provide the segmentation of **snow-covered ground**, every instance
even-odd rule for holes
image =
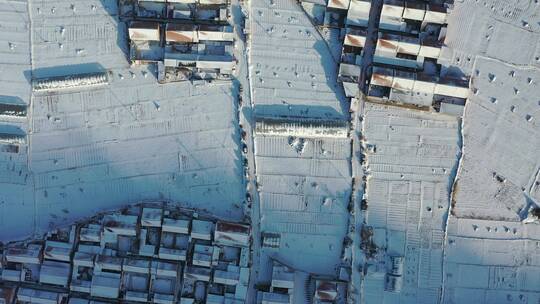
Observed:
[[[345,100],[341,86],[337,82],[337,64],[332,56],[331,48],[310,21],[297,2],[288,0],[267,1],[263,0],[249,0],[250,10],[250,74],[255,110],[258,115],[281,115],[311,117],[323,117],[340,118],[347,117],[348,106]]]
[[[540,24],[538,16],[540,9],[539,1],[457,1],[449,21],[449,29],[446,41],[448,48],[443,51],[444,60],[471,74],[471,90],[463,118],[463,154],[454,191],[452,214],[448,222],[448,234],[444,264],[444,303],[535,303],[539,301],[538,279],[538,219],[529,212],[540,203],[539,188],[540,156],[540,128],[538,124],[540,109],[539,87],[540,73]]]
[[[444,115],[370,103],[366,103],[364,111],[363,133],[366,143],[369,176],[366,185],[367,203],[366,230],[358,233],[363,234],[364,252],[368,257],[362,292],[366,303],[437,303],[441,294],[443,249],[446,220],[450,204],[450,192],[460,151],[459,144],[459,121],[454,117]],[[387,282],[394,257],[404,258],[403,269],[393,290]]]
[[[13,41],[14,48],[1,50],[7,54],[1,64],[2,77],[12,79],[13,85],[2,86],[2,95],[18,96],[27,104],[30,97],[30,69],[35,78],[109,70],[109,85],[95,88],[74,88],[52,93],[33,93],[29,119],[18,124],[24,130],[28,130],[28,139],[20,154],[2,152],[3,171],[0,189],[0,237],[4,239],[17,238],[83,217],[104,209],[110,209],[143,200],[162,199],[204,208],[220,216],[237,219],[242,217],[241,203],[244,196],[240,159],[236,93],[230,82],[209,84],[184,82],[161,85],[157,83],[154,67],[130,67],[125,56],[127,42],[124,26],[117,23],[117,1],[8,2],[10,10],[3,10],[2,28],[12,26],[12,31],[2,30],[1,36],[3,41]]]
[[[452,217],[449,223],[448,230],[448,240],[445,263],[445,291],[443,303],[477,303],[481,304],[502,303],[538,303],[540,299],[540,288],[538,284],[540,280],[540,225],[515,222],[469,219]]]
[[[479,1],[473,0],[462,0],[454,2],[454,8],[449,15],[448,24],[449,24],[445,42],[446,48],[443,48],[443,52],[439,61],[460,69],[466,73],[472,75],[474,62],[477,56],[488,57],[525,67],[530,66],[540,67],[540,23],[538,19],[540,12],[540,2],[532,0],[514,0],[510,1],[488,0]]]
[[[349,202],[351,183],[350,154],[350,141],[346,139],[305,139],[302,150],[298,151],[294,144],[289,144],[289,138],[285,136],[256,136],[255,141],[257,180],[260,188],[261,210],[261,231],[281,234],[280,249],[265,249],[270,256],[274,255],[292,267],[313,273],[336,275],[336,266],[340,264],[343,239],[347,228],[348,216],[347,206]]]
[[[256,175],[260,193],[260,227],[262,233],[281,233],[280,247],[276,249],[264,248],[261,262],[264,270],[269,257],[274,257],[292,267],[311,273],[336,275],[336,267],[341,263],[342,243],[346,232],[349,214],[347,208],[351,192],[351,144],[349,138],[307,138],[301,135],[291,138],[284,134],[280,136],[255,135]],[[249,30],[249,66],[252,100],[257,117],[317,118],[347,119],[349,106],[337,81],[337,65],[331,51],[340,43],[335,44],[336,35],[329,32],[323,37],[313,25],[298,3],[287,0],[268,1],[254,0],[249,2],[250,9]],[[265,280],[269,274],[262,273],[260,279]]]
[[[2,43],[0,47],[0,100],[4,102],[12,101],[22,104],[30,105],[31,89],[29,78],[31,73],[30,50],[31,46],[30,38],[28,6],[26,1],[4,1],[0,15],[0,39]],[[5,237],[12,234],[19,236],[26,236],[32,232],[32,216],[34,211],[32,178],[28,165],[29,157],[28,144],[23,144],[18,153],[6,152],[3,148],[0,152],[0,215],[1,235]],[[29,124],[29,118],[20,118],[16,119],[0,117],[0,133],[15,130],[20,130],[22,134],[28,132]]]
[[[56,220],[65,221],[102,209],[143,200],[162,199],[195,204],[222,216],[232,217],[241,215],[240,203],[242,199],[241,174],[234,115],[235,109],[230,84],[194,87],[189,84],[157,86],[154,79],[146,79],[138,72],[133,80],[125,70],[128,77],[113,83],[105,89],[34,97],[33,116],[33,132],[31,136],[31,169],[34,175],[37,222],[38,228]]]
[[[27,118],[0,117],[0,132],[28,134],[18,154],[0,145],[0,240],[17,239],[106,210],[141,201],[158,199],[177,202],[227,218],[241,219],[246,189],[252,198],[253,272],[257,282],[267,282],[271,257],[304,272],[334,275],[342,260],[344,236],[352,237],[354,302],[375,303],[538,303],[538,281],[538,220],[530,211],[540,203],[540,3],[534,0],[456,0],[448,21],[448,30],[440,62],[471,76],[471,91],[462,120],[444,115],[371,103],[359,104],[349,138],[338,138],[255,134],[255,120],[268,117],[292,121],[296,118],[349,120],[349,105],[336,78],[339,45],[337,29],[318,31],[297,2],[289,0],[250,0],[243,4],[247,14],[247,44],[237,26],[235,56],[239,66],[232,82],[157,84],[155,67],[130,67],[126,58],[127,42],[125,25],[118,22],[117,0],[4,1],[0,14],[0,100],[30,105]],[[91,88],[78,87],[55,92],[32,92],[31,79],[93,72],[107,72],[109,84]],[[281,233],[279,248],[260,248],[260,233]],[[403,257],[403,273],[387,283],[391,262]],[[244,173],[238,124],[244,125],[248,175]],[[240,27],[242,9],[233,0],[233,21]],[[365,211],[361,205],[364,173],[368,173]],[[239,109],[237,95],[241,84],[244,107]],[[352,191],[355,217],[348,218]],[[376,20],[370,20],[370,33],[376,33]],[[359,163],[362,152],[367,156],[365,168]],[[363,64],[366,71],[371,62],[370,53]]]
[[[540,118],[540,84],[540,70],[536,68],[522,68],[495,60],[486,58],[478,58],[475,65],[475,75],[471,81],[476,93],[471,95],[464,114],[464,155],[455,197],[456,203],[454,213],[459,217],[466,217],[520,221],[526,214],[529,202],[534,199],[540,205],[540,192],[538,183],[540,179],[540,126],[538,122]]]

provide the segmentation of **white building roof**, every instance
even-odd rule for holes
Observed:
[[[267,292],[263,292],[262,297],[262,304],[289,304],[290,302],[290,296],[287,294],[283,294]]]
[[[190,220],[178,219],[165,218],[163,221],[162,231],[167,232],[180,233],[185,234],[189,234],[189,230]]]
[[[150,266],[151,262],[149,260],[145,260],[132,258],[125,258],[122,267],[123,271],[133,272],[138,273],[146,274],[150,273]]]
[[[285,119],[264,117],[266,118],[259,117],[256,122],[255,131],[256,135],[288,136],[295,136],[309,138],[346,138],[348,135],[348,126],[346,121],[336,120],[308,119],[303,118]]]
[[[248,225],[246,225],[221,221],[217,221],[214,233],[214,241],[219,244],[235,246],[249,246],[250,236],[250,229]]]
[[[175,263],[162,261],[154,260],[152,262],[152,274],[160,275],[161,276],[176,277],[178,274],[178,269],[179,265]]]
[[[214,223],[210,222],[211,221],[197,220],[193,220],[192,223],[191,234],[192,238],[207,240],[211,240],[212,232],[214,228]]]
[[[135,236],[136,234],[136,228],[138,217],[136,216],[130,215],[108,214],[103,219],[103,224],[105,228],[105,231],[120,235]]]
[[[214,272],[214,276],[213,278],[215,283],[234,286],[238,284],[240,275],[239,273],[239,269],[236,271],[231,271],[215,270]]]
[[[42,246],[38,244],[30,244],[26,248],[12,247],[7,248],[4,254],[7,261],[9,262],[22,263],[39,264]]]
[[[18,301],[28,302],[38,304],[59,304],[60,294],[55,292],[38,290],[22,287],[18,289],[17,296]]]
[[[210,282],[211,269],[203,267],[193,266],[186,266],[184,272],[184,278],[192,279],[193,280]]]
[[[1,276],[2,280],[15,282],[19,282],[21,281],[21,277],[22,271],[20,270],[7,269],[3,269],[2,272]]]
[[[187,256],[187,250],[183,249],[174,249],[162,247],[160,247],[158,255],[160,259],[170,260],[181,261],[185,261]]]
[[[100,234],[100,229],[98,228],[81,228],[80,231],[79,238],[81,241],[96,242],[100,242],[101,235]]]
[[[290,289],[294,288],[294,271],[290,269],[284,265],[274,262],[272,270],[272,282],[271,280],[272,287],[285,288]]]
[[[129,39],[137,41],[160,41],[159,23],[143,22],[131,22],[128,32],[129,32]]]
[[[73,247],[73,243],[68,243],[52,241],[46,241],[44,252],[44,258],[47,259],[62,261],[68,262],[70,261],[70,257]]]
[[[55,261],[44,261],[41,266],[40,271],[40,277],[39,279],[40,283],[44,283],[63,286],[63,287],[67,287],[68,283],[71,273],[71,265],[68,263],[59,262]]]
[[[120,274],[110,273],[98,273],[100,274],[96,274],[92,277],[91,296],[117,299],[119,295],[120,287],[121,283]]]
[[[161,225],[163,210],[159,208],[151,208],[145,207],[147,208],[143,208],[141,218],[141,224],[142,226],[151,227],[160,227]]]

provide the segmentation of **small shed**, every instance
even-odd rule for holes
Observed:
[[[135,41],[160,41],[160,32],[159,23],[155,22],[148,22],[134,21],[129,24],[128,32],[130,40]]]
[[[177,24],[169,23],[166,27],[165,36],[167,42],[178,43],[193,43],[198,42],[197,30],[195,25],[187,24]]]
[[[214,239],[216,243],[224,245],[240,246],[242,247],[249,246],[250,233],[250,229],[248,225],[221,221],[217,221],[214,233]]]
[[[4,254],[6,261],[16,263],[40,264],[42,245],[38,244],[31,244],[23,248],[19,246],[15,247],[8,247]]]
[[[69,278],[71,274],[71,268],[70,264],[61,262],[53,261],[44,261],[42,265],[41,265],[39,282],[42,283],[62,286],[67,288],[68,284]]]
[[[50,291],[38,290],[27,288],[22,287],[18,289],[17,296],[17,301],[30,303],[41,304],[58,304],[61,302],[62,296],[60,293]]]
[[[200,220],[193,220],[192,222],[191,237],[195,239],[210,240],[211,240],[212,236],[212,232],[214,228],[214,223],[210,221]]]
[[[97,297],[110,298],[116,299],[119,295],[120,287],[121,283],[120,274],[114,273],[101,273],[93,276],[92,279],[91,292],[91,296]]]
[[[145,207],[147,208],[143,208],[141,218],[141,225],[147,227],[161,227],[162,221],[163,209],[159,208],[151,208]]]
[[[402,17],[405,19],[420,21],[424,20],[425,13],[426,11],[426,7],[425,3],[411,1],[407,1],[406,3],[405,1],[405,6]]]
[[[163,221],[162,231],[164,232],[168,232],[184,234],[189,234],[189,230],[190,220],[180,219],[165,218]]]
[[[316,299],[331,302],[335,300],[338,294],[338,292],[337,283],[333,281],[323,280],[316,280],[315,300]]]
[[[381,16],[395,18],[402,18],[404,9],[404,4],[402,0],[384,0],[382,9],[381,14]]]

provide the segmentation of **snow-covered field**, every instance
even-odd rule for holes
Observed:
[[[351,192],[351,144],[348,138],[304,138],[307,134],[296,137],[255,135],[255,152],[257,180],[260,190],[260,207],[261,233],[281,233],[281,243],[278,249],[264,248],[264,257],[273,257],[303,271],[322,274],[335,275],[337,266],[341,263],[342,243],[346,232],[349,214],[347,209]],[[271,1],[255,0],[250,2],[250,52],[249,62],[252,99],[257,117],[286,117],[294,122],[294,117],[346,119],[348,106],[340,86],[337,82],[337,65],[332,56],[332,47],[312,24],[297,2],[286,0]]]
[[[540,204],[540,3],[534,0],[456,0],[451,11],[440,63],[471,76],[471,89],[462,118],[362,101],[348,136],[318,137],[302,129],[272,134],[253,134],[256,121],[271,118],[295,126],[295,118],[341,120],[348,128],[350,107],[336,76],[340,45],[336,29],[319,31],[295,0],[251,0],[234,9],[234,22],[239,27],[242,9],[250,16],[246,20],[247,43],[240,41],[242,29],[237,28],[235,56],[238,61],[237,80],[217,82],[186,82],[157,84],[155,66],[130,66],[126,57],[128,50],[125,24],[118,22],[117,0],[3,1],[0,11],[0,101],[28,105],[27,117],[0,116],[0,133],[28,135],[16,153],[4,142],[0,143],[0,241],[17,239],[105,211],[141,201],[166,200],[205,210],[217,216],[240,220],[247,187],[253,202],[252,226],[255,252],[260,249],[261,233],[280,233],[279,248],[266,247],[253,255],[256,282],[269,281],[271,258],[306,273],[335,275],[338,266],[350,262],[343,259],[344,236],[353,236],[355,300],[371,303],[537,303],[540,298],[538,216],[532,213]],[[38,78],[104,72],[109,83],[93,87],[78,86],[56,91],[32,91],[32,81]],[[245,108],[239,109],[238,92],[242,83]],[[239,115],[248,137],[240,143]],[[364,174],[366,195],[361,207]]]
[[[459,143],[459,122],[455,117],[375,104],[365,103],[363,134],[366,140],[369,177],[366,184],[367,190],[367,224],[371,230],[362,241],[368,243],[372,241],[377,250],[372,253],[365,251],[369,258],[363,291],[366,303],[437,303],[440,296],[443,276],[442,271],[443,247],[445,236],[446,221],[450,205],[450,193],[460,152]],[[403,258],[403,273],[398,279],[400,286],[392,290],[386,281],[394,257]]]
[[[464,156],[455,197],[456,201],[455,214],[460,217],[518,221],[526,217],[528,206],[534,200],[540,204],[539,181],[540,177],[540,126],[537,122],[540,118],[540,70],[531,67],[523,68],[486,58],[478,58],[475,65],[476,76],[471,80],[478,93],[472,94],[464,115]]]
[[[347,207],[351,190],[350,139],[305,139],[300,149],[294,142],[290,144],[287,136],[256,136],[255,141],[257,178],[260,189],[261,209],[261,232],[281,233],[281,244],[279,249],[265,249],[270,256],[274,255],[292,267],[309,272],[333,275],[340,260],[343,239],[346,232],[348,217]]]
[[[323,36],[319,34],[297,2],[286,0],[267,1],[259,0],[251,0],[250,5],[250,80],[252,87],[252,97],[257,114],[274,116],[279,115],[308,117],[339,118],[347,117],[346,112],[348,108],[341,87],[337,82],[337,64],[332,56],[332,47],[328,45]]]
[[[230,82],[207,84],[190,82],[158,85],[153,67],[130,67],[125,56],[127,41],[123,26],[116,23],[117,3],[108,1],[8,2],[2,13],[0,40],[10,41],[12,48],[2,46],[2,95],[20,97],[27,105],[32,98],[27,120],[9,124],[28,131],[27,143],[18,154],[2,152],[2,169],[0,191],[0,238],[5,239],[21,237],[92,214],[99,210],[110,209],[144,200],[168,200],[206,209],[220,216],[239,219],[242,215],[241,204],[244,194],[241,175],[236,93]],[[109,70],[109,85],[93,88],[79,87],[51,93],[31,93],[30,70],[36,78]]]
[[[540,257],[540,224],[525,224],[518,222],[498,221],[457,218],[452,217],[449,223],[448,230],[448,241],[445,262],[444,303],[537,303],[540,299],[539,277]]]

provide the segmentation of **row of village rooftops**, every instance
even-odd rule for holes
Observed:
[[[469,77],[443,76],[437,76],[432,74],[421,72],[414,72],[392,68],[374,67],[371,78],[368,95],[373,97],[380,98],[403,104],[408,104],[428,108],[432,108],[438,112],[456,116],[461,116],[469,93]]]
[[[380,23],[380,28],[389,30],[404,31],[414,31],[421,23],[446,24],[448,14],[446,6],[446,1],[413,1],[391,0],[383,0]],[[367,27],[368,23],[371,6],[371,1],[367,0],[302,0],[302,4],[306,10],[313,13],[316,24],[342,28],[346,26],[350,26]]]
[[[445,37],[446,29],[446,17],[442,18],[425,18],[426,14],[421,18],[411,19],[410,14],[406,14],[406,9],[401,9],[400,13],[390,14],[394,10],[384,9],[389,4],[386,2],[383,6],[378,35],[375,42],[375,53],[373,57],[373,63],[375,64],[400,66],[415,69],[422,69],[424,60],[427,58],[436,60],[439,58]],[[367,32],[365,28],[356,24],[347,24],[345,29],[341,30],[344,38],[341,62],[347,65],[361,65],[364,57],[364,48],[366,44]],[[359,69],[355,70],[349,67],[343,67],[343,76],[349,76],[356,77],[360,75]],[[394,22],[390,22],[387,20],[394,20]],[[400,26],[393,26],[394,23]],[[390,3],[395,4],[395,0]],[[385,21],[385,16],[388,17]]]
[[[235,68],[235,63],[233,52],[234,35],[232,26],[224,25],[204,25],[149,22],[132,21],[128,28],[130,43],[130,60],[136,64],[159,63],[158,81],[163,82],[180,81],[192,79],[229,79]]]
[[[407,35],[383,32],[379,32],[376,42],[376,47],[373,61],[377,64],[383,64],[400,66],[413,69],[422,69],[424,60],[426,58],[437,60],[440,56],[444,38],[431,35]],[[342,62],[346,64],[360,65],[363,57],[363,51],[366,41],[367,30],[348,28],[344,30],[344,36],[342,58]],[[440,31],[434,30],[430,32],[438,32]]]
[[[183,4],[188,4],[209,5],[230,5],[230,0],[138,0],[139,3],[152,2],[159,3],[176,4],[174,3]]]
[[[133,19],[144,18],[161,20],[166,19],[171,19],[180,22],[206,23],[209,24],[228,24],[230,16],[230,0],[139,0],[128,5],[121,6],[121,16]]]
[[[425,2],[384,0],[381,15],[372,62],[372,73],[367,90],[368,95],[397,102],[430,108],[453,115],[461,115],[468,93],[469,79],[460,75],[450,75],[449,70],[438,64],[446,33],[447,5],[442,2],[435,4]],[[342,32],[343,46],[338,80],[343,84],[347,97],[357,97],[364,84],[359,83],[361,74],[369,72],[361,70],[367,37],[366,27],[369,16],[370,2],[352,0],[342,8],[349,7]],[[327,3],[335,11],[337,4]]]
[[[162,42],[162,36],[165,43],[188,43],[190,44],[204,42],[227,42],[232,43],[234,39],[233,29],[232,26],[213,25],[203,25],[183,24],[167,23],[163,25],[164,35],[162,35],[161,24],[156,22],[131,22],[129,26],[129,37],[131,41],[147,41]]]
[[[250,273],[250,227],[245,224],[222,221],[214,218],[199,216],[197,212],[159,203],[152,203],[127,208],[118,212],[106,213],[64,229],[59,229],[49,233],[42,239],[7,244],[2,249],[0,267],[0,303],[86,303],[99,301],[110,303],[246,303],[246,299]]]

